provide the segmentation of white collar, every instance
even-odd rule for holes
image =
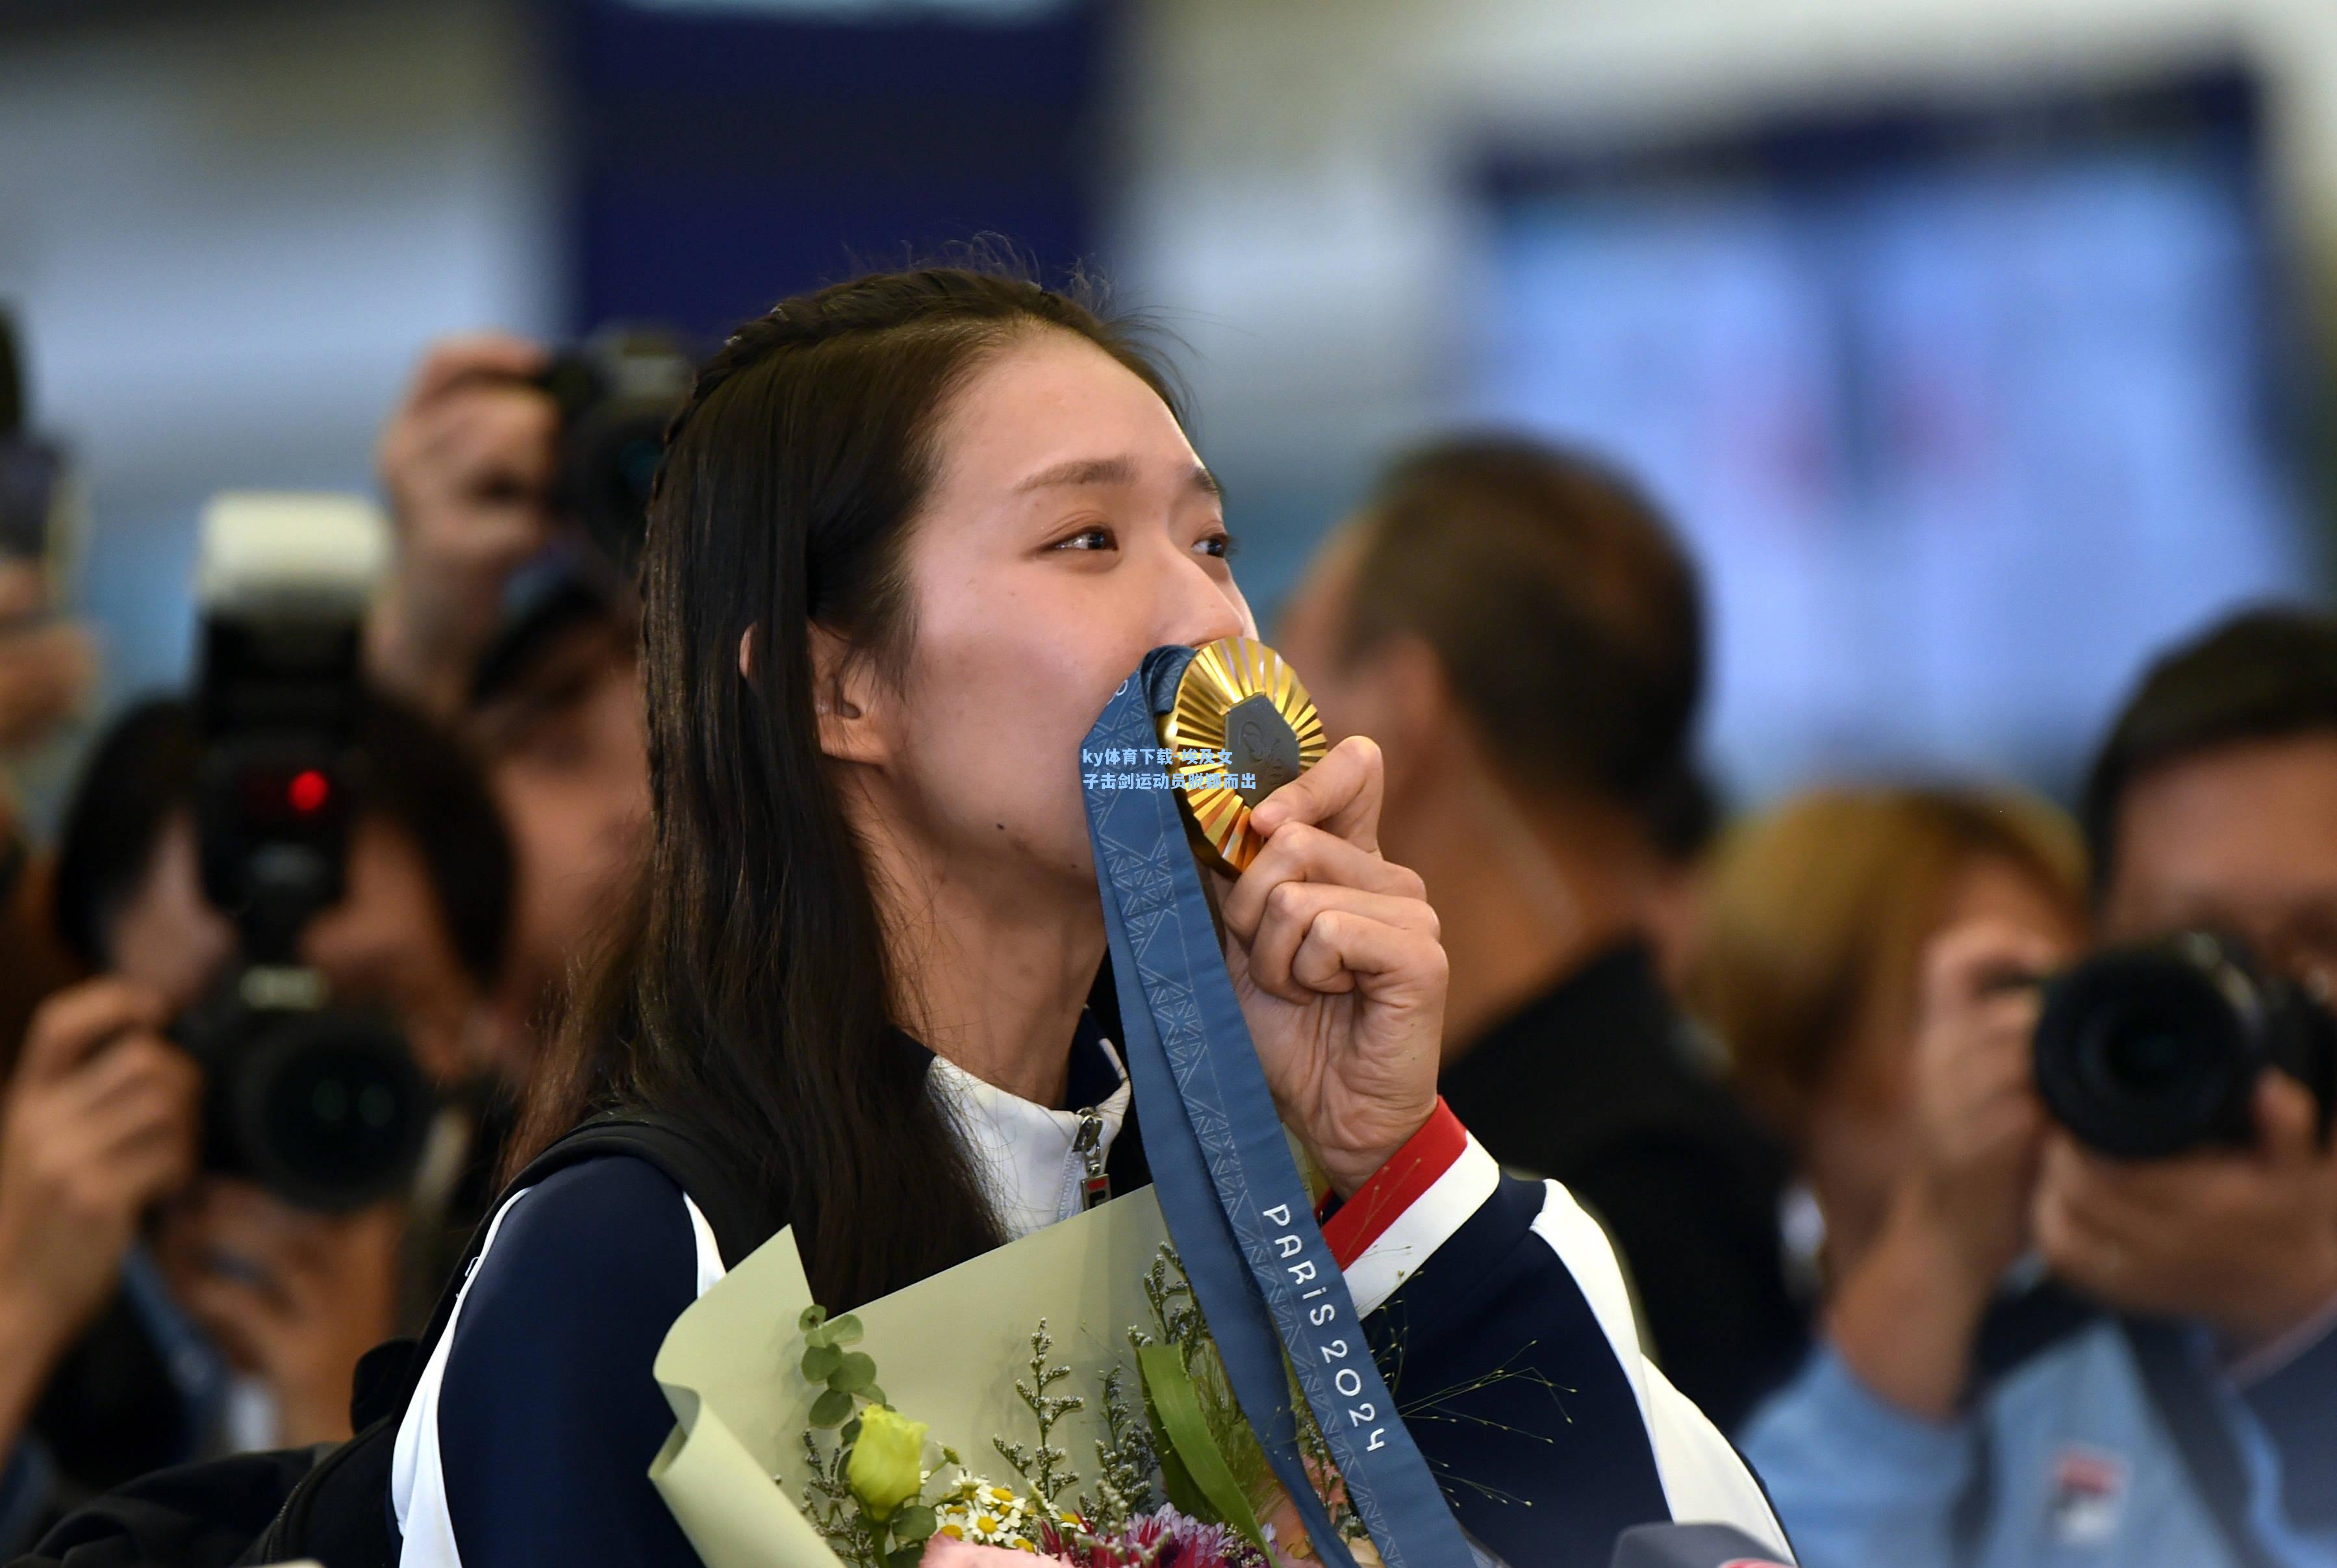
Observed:
[[[1083,1122],[1090,1113],[1098,1121],[1097,1159],[1107,1157],[1126,1120],[1132,1089],[1116,1045],[1108,1039],[1100,1041],[1120,1081],[1108,1098],[1086,1111],[1052,1109],[1022,1098],[978,1078],[936,1054],[930,1081],[940,1102],[959,1128],[1007,1240],[1016,1240],[1079,1211],[1085,1206],[1082,1186],[1088,1161],[1074,1147]]]

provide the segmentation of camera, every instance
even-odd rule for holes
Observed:
[[[2080,1141],[2107,1154],[2135,1160],[2165,1158],[2212,1144],[2243,1146],[2254,1140],[2252,1101],[2258,1078],[2266,1069],[2283,1069],[2315,1095],[2324,1140],[2337,1088],[2337,1020],[2315,989],[2262,969],[2243,942],[2226,935],[2192,930],[2152,943],[2105,949],[2047,981],[2034,1039],[2035,1083],[2048,1111]]]
[[[629,577],[634,570],[645,535],[648,504],[670,421],[690,396],[697,363],[680,337],[659,328],[611,328],[557,355],[533,383],[552,397],[559,409],[560,446],[553,504],[574,519],[601,554]]]
[[[201,620],[196,719],[202,748],[194,810],[203,896],[235,924],[240,951],[225,979],[174,1024],[174,1036],[203,1066],[205,1168],[249,1179],[304,1208],[353,1210],[402,1190],[419,1160],[433,1108],[433,1095],[396,1023],[376,1013],[335,1006],[324,976],[299,960],[301,936],[312,918],[344,897],[350,825],[366,781],[355,742],[365,710],[359,645],[364,605],[386,554],[386,531],[369,505],[345,496],[245,494],[217,496],[205,513],[198,593]]]

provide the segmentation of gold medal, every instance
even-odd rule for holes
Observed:
[[[1169,769],[1198,856],[1229,875],[1238,876],[1255,858],[1263,842],[1249,826],[1250,810],[1274,790],[1318,762],[1327,749],[1322,723],[1306,690],[1280,654],[1258,640],[1233,636],[1203,646],[1183,670],[1170,711],[1155,719],[1163,747],[1170,753]]]

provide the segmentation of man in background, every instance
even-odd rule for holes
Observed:
[[[1504,1164],[1561,1181],[1609,1229],[1635,1281],[1660,1365],[1726,1430],[1793,1369],[1805,1344],[1801,1315],[1785,1288],[1777,1211],[1786,1165],[1717,1081],[1710,1054],[1666,992],[1653,937],[1677,926],[1678,845],[1702,836],[1709,808],[1697,805],[1689,748],[1704,681],[1705,637],[1697,575],[1664,523],[1629,484],[1582,457],[1518,438],[1462,437],[1432,444],[1396,463],[1359,513],[1327,542],[1285,612],[1276,642],[1305,676],[1332,737],[1369,734],[1385,754],[1384,850],[1424,877],[1452,965],[1442,1088],[1455,1112]]]

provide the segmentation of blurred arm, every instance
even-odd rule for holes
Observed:
[[[1822,1345],[1802,1373],[1755,1416],[1744,1435],[1745,1453],[1761,1475],[1780,1517],[1790,1522],[1796,1548],[1807,1568],[1862,1568],[1887,1563],[1897,1568],[1944,1568],[1955,1560],[1954,1517],[1959,1502],[1971,1484],[1977,1463],[1977,1436],[1970,1422],[1937,1423],[1915,1416],[1873,1393],[1830,1345]]]

